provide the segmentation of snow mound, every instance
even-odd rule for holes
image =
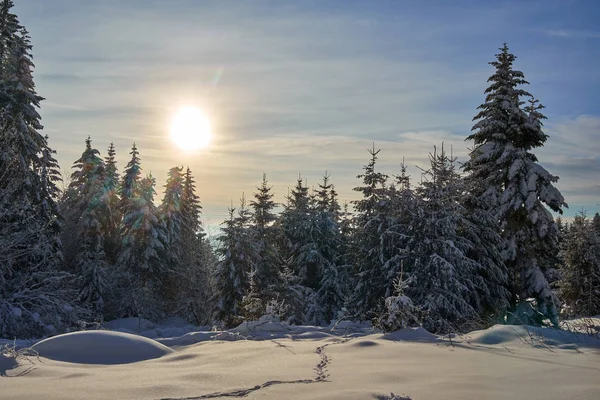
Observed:
[[[553,328],[537,327],[525,325],[496,325],[485,330],[471,332],[469,335],[470,343],[489,345],[529,344],[535,347],[542,347],[553,346],[564,349],[575,349],[578,347],[585,347],[600,348],[600,339],[584,334],[571,332]]]
[[[434,343],[439,341],[438,337],[421,327],[415,327],[413,328],[406,328],[396,331],[384,334],[381,338],[386,340],[397,341],[419,342],[430,343]]]
[[[174,351],[153,340],[129,333],[105,331],[81,331],[55,336],[36,343],[32,348],[42,357],[64,362],[88,364],[127,364],[161,357]]]

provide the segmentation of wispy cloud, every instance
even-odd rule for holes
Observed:
[[[569,215],[579,211],[582,207],[594,212],[600,211],[600,187],[597,182],[600,175],[600,122],[600,116],[583,115],[575,118],[569,118],[549,125],[546,130],[550,137],[545,147],[536,152],[541,163],[553,174],[560,177],[557,185],[562,192],[570,206]]]
[[[600,31],[573,30],[557,29],[544,29],[540,31],[548,36],[554,37],[571,38],[592,38],[596,39],[600,38]]]
[[[38,93],[47,98],[40,110],[61,164],[68,167],[81,154],[87,134],[102,152],[114,140],[120,167],[126,164],[132,142],[137,142],[145,172],[152,171],[159,181],[159,199],[168,167],[179,164],[189,165],[195,173],[206,215],[222,215],[230,200],[252,191],[266,171],[281,201],[300,171],[314,185],[328,169],[343,199],[350,200],[373,141],[382,149],[379,168],[389,174],[395,173],[404,155],[415,180],[420,179],[416,165],[427,168],[427,153],[442,142],[464,161],[471,120],[483,98],[491,68],[487,63],[505,40],[518,55],[517,65],[532,79],[535,94],[546,91],[541,99],[551,112],[548,130],[552,137],[540,157],[552,173],[562,176],[558,186],[569,194],[569,202],[591,203],[594,191],[584,164],[594,157],[587,144],[584,152],[568,141],[576,130],[583,143],[593,143],[596,116],[567,119],[565,115],[589,114],[598,102],[597,77],[598,54],[586,41],[555,40],[559,38],[597,38],[596,25],[580,23],[581,30],[549,30],[540,25],[539,7],[546,9],[545,26],[556,26],[570,11],[560,1],[480,3],[466,1],[426,3],[421,9],[408,2],[348,2],[344,9],[333,8],[325,2],[287,2],[274,7],[270,1],[237,2],[173,0],[168,2],[146,0],[88,2],[27,0],[15,5],[22,21],[31,30],[36,64],[35,76]],[[170,118],[179,106],[196,103],[209,114],[214,133],[211,149],[190,154],[174,147],[167,136]]]

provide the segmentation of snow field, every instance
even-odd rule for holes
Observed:
[[[451,337],[433,335],[418,327],[385,334],[375,332],[369,326],[346,323],[346,335],[326,327],[288,326],[268,316],[226,332],[189,332],[177,337],[150,339],[122,332],[90,331],[57,336],[37,343],[34,347],[40,349],[40,360],[30,363],[10,361],[0,363],[0,374],[11,378],[0,377],[1,398],[14,399],[187,399],[241,397],[252,399],[369,399],[394,393],[414,399],[503,399],[517,397],[535,400],[561,399],[592,400],[600,399],[600,339],[553,329],[518,326],[495,326],[489,329]],[[105,355],[104,365],[97,363],[103,346],[120,346],[126,343],[132,347],[131,352],[144,356],[143,362],[133,362],[122,354]],[[153,327],[149,330],[142,327],[147,332],[176,330],[182,327]],[[164,351],[160,357],[148,359],[150,349]]]

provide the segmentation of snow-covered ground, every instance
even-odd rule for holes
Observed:
[[[82,332],[54,337],[37,343],[32,347],[39,355],[12,357],[0,354],[0,399],[196,399],[238,397],[269,399],[390,399],[392,391],[398,398],[459,400],[472,399],[600,399],[600,340],[589,336],[550,329],[516,326],[498,326],[466,335],[439,337],[418,328],[384,334],[375,332],[368,326],[344,322],[328,327],[288,326],[270,317],[228,331],[218,332],[173,322],[166,326],[157,326],[146,321],[135,319],[114,321],[105,325],[111,330]],[[17,343],[17,349],[33,343],[22,341]]]

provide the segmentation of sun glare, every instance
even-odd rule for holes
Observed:
[[[210,142],[211,137],[209,120],[206,116],[200,109],[193,107],[184,107],[175,116],[172,121],[170,133],[173,141],[177,146],[183,149],[193,150],[207,147]]]

